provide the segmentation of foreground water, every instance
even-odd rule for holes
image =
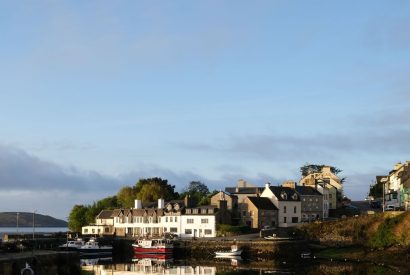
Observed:
[[[115,274],[127,275],[148,274],[205,274],[209,275],[216,274],[397,274],[397,271],[387,267],[366,263],[329,262],[331,261],[322,262],[311,259],[305,259],[296,263],[278,262],[273,260],[260,262],[256,261],[250,262],[240,258],[233,258],[205,260],[197,260],[151,259],[147,258],[137,259],[124,263],[112,263],[110,258],[94,259],[85,259],[81,260],[81,269],[84,274],[96,275]]]
[[[277,261],[273,260],[263,261],[250,261],[237,257],[233,258],[189,259],[160,259],[137,257],[130,259],[114,260],[110,257],[100,258],[92,258],[82,259],[66,257],[63,255],[55,260],[47,263],[43,260],[35,261],[33,267],[36,275],[49,274],[54,274],[63,275],[67,274],[74,275],[78,274],[85,275],[105,275],[109,274],[116,275],[159,274],[211,275],[216,274],[324,274],[399,274],[399,271],[389,267],[367,263],[326,261],[313,259],[302,259],[296,262]],[[20,274],[21,270],[21,266],[12,266],[11,262],[8,267],[4,266],[1,273],[5,275],[12,274]],[[401,274],[406,274],[405,271]]]

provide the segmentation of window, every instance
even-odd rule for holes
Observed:
[[[177,228],[175,227],[171,227],[170,230],[170,232],[175,233],[177,232]]]
[[[177,217],[175,217],[175,222],[177,222]]]
[[[88,229],[84,229],[84,233],[88,234],[86,233],[88,233]]]
[[[193,224],[194,223],[194,219],[187,219],[187,224]]]
[[[192,234],[192,229],[185,229],[185,234]]]
[[[292,223],[298,223],[298,217],[292,217]]]
[[[287,217],[284,217],[284,223],[287,223]]]
[[[284,213],[288,212],[287,211],[286,206],[284,206]]]
[[[201,219],[201,223],[203,224],[207,224],[208,223],[208,219]]]
[[[329,194],[329,199],[332,199],[332,194]]]
[[[204,232],[205,235],[212,235],[212,230],[208,229],[205,229]]]
[[[243,211],[242,214],[242,216],[247,216],[247,211]]]
[[[297,207],[295,205],[294,207],[294,213],[298,212],[297,211]]]
[[[105,233],[109,233],[110,232],[110,228],[108,227],[105,228]]]
[[[168,222],[168,217],[166,217],[165,221]]]
[[[170,222],[173,222],[173,217],[170,217]]]

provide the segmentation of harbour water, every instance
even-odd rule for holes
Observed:
[[[204,260],[200,259],[181,260],[169,259],[166,260],[145,258],[141,259],[133,259],[127,262],[113,262],[108,258],[102,258],[100,259],[82,259],[80,263],[83,274],[95,275],[114,274],[128,275],[151,274],[188,274],[197,275],[204,274],[208,275],[221,274],[322,274],[397,274],[397,271],[387,267],[366,263],[353,263],[309,260],[302,260],[296,263],[278,262],[273,260],[261,262],[253,261],[251,262],[240,258]]]
[[[80,258],[74,254],[62,253],[48,260],[43,258],[39,258],[33,261],[27,261],[32,265],[36,275],[55,274],[63,275],[67,274],[74,275],[78,274],[87,275],[104,275],[108,274],[117,275],[161,274],[208,275],[223,274],[315,274],[400,274],[398,270],[390,267],[378,265],[371,263],[335,261],[311,259],[301,259],[296,262],[291,262],[271,260],[257,261],[250,261],[239,257],[229,258],[212,258],[196,259],[192,258],[188,259],[162,259],[135,257],[128,259],[117,259],[110,257],[102,257]],[[24,263],[8,262],[0,263],[1,274],[8,275],[16,274],[22,267]],[[406,274],[406,271],[402,271],[401,274]]]

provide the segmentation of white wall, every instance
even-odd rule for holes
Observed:
[[[196,238],[197,237],[215,237],[216,235],[216,224],[215,215],[183,215],[182,218],[181,231],[181,235],[179,235],[183,238],[189,238],[194,237],[194,233]],[[210,234],[205,234],[206,230],[211,230]],[[193,220],[193,223],[188,223],[188,220]],[[191,230],[191,234],[185,232],[188,230]],[[205,220],[207,220],[207,223],[204,223]]]

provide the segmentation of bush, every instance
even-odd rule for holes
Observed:
[[[217,227],[217,234],[220,235],[230,236],[243,234],[247,234],[251,232],[251,228],[247,226],[239,225],[241,226],[234,226],[226,224],[218,224]]]

